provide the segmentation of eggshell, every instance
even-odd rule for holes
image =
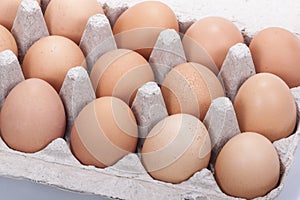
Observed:
[[[12,89],[3,105],[1,112],[1,136],[8,146],[16,150],[29,153],[36,152],[42,149],[51,142],[51,141],[64,135],[66,123],[64,107],[62,102],[59,96],[53,88],[46,82],[40,79],[29,79],[20,83]]]
[[[234,106],[241,131],[245,132],[247,131],[260,133],[266,137],[272,142],[279,139],[286,137],[293,133],[296,124],[297,114],[296,105],[293,96],[285,82],[277,76],[269,73],[260,73],[251,77],[247,80],[244,83],[240,88],[237,94],[234,102]]]
[[[43,38],[39,40],[31,46],[25,56],[23,61],[22,68],[25,78],[39,78],[44,80],[51,84],[55,88],[57,92],[59,92],[65,77],[69,69],[78,66],[82,66],[86,68],[85,59],[84,55],[79,47],[72,41],[64,37],[60,36],[49,36]]]
[[[0,52],[6,50],[11,50],[17,57],[18,55],[18,50],[16,42],[13,36],[4,26],[0,25]]]
[[[243,133],[237,135],[227,142],[217,157],[215,168],[215,174],[216,180],[221,189],[227,194],[236,197],[251,199],[263,196],[277,186],[280,174],[280,162],[276,150],[270,141],[262,135],[251,132]]]
[[[20,5],[22,0],[1,0],[0,3],[0,24],[7,28],[9,30],[11,30],[12,27],[14,22],[15,17],[16,17],[19,6]],[[41,3],[40,0],[37,0],[39,4]]]
[[[130,152],[134,152],[137,144],[138,130],[134,116],[128,105],[118,98],[112,97],[103,97],[95,100],[86,106],[79,114],[72,129],[70,139],[71,149],[73,153],[80,162],[86,165],[93,165],[101,168],[112,165]]]
[[[105,14],[100,4],[97,0],[51,0],[46,9],[44,17],[50,33],[52,35],[59,35],[64,36],[72,40],[76,43],[79,44],[81,38],[88,20],[92,16],[98,14]]]
[[[285,29],[277,27],[271,27],[263,30],[256,35],[251,42],[249,47],[252,55],[256,71],[259,72],[267,72],[272,73],[280,77],[287,83],[290,88],[300,86],[300,81],[299,77],[300,69],[300,40],[297,36]]]
[[[109,96],[113,96],[117,97],[121,99],[125,102],[130,105],[133,101],[137,91],[141,86],[150,81],[154,81],[154,75],[151,67],[147,61],[143,57],[137,53],[133,51],[125,49],[116,49],[108,52],[99,58],[93,67],[90,76],[93,87],[96,93],[96,97]]]
[[[175,29],[178,33],[179,27],[178,22],[176,17],[173,11],[165,4],[161,2],[157,1],[144,1],[133,6],[126,10],[117,20],[114,25],[113,30],[118,47],[119,48],[125,48],[137,51],[139,53],[142,55],[148,60],[150,54],[161,31],[167,29]]]
[[[197,63],[193,63],[184,63],[177,66],[170,71],[163,82],[161,88],[168,112],[170,115],[180,113],[184,113],[193,115],[201,120],[203,120],[208,109],[213,99],[219,97],[224,96],[224,91],[221,84],[218,79],[209,69],[204,66]]]
[[[210,158],[211,144],[210,138],[207,130],[201,121],[192,115],[184,114],[177,114],[168,117],[160,121],[150,132],[146,139],[142,149],[142,161],[145,168],[153,178],[166,182],[174,183],[178,183],[188,179],[190,177],[196,172],[207,167]]]
[[[230,21],[226,19],[219,17],[208,17],[200,20],[191,25],[189,29],[186,32],[183,38],[183,44],[186,55],[188,61],[202,64],[206,66],[212,70],[216,74],[218,73],[228,52],[229,48],[238,43],[243,43],[244,41],[243,37],[241,33],[237,27]]]

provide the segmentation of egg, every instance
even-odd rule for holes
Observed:
[[[66,124],[66,118],[63,104],[58,94],[48,83],[40,79],[33,78],[23,81],[13,88],[6,98],[1,111],[1,134],[2,138],[9,147],[16,150],[29,153],[37,152],[47,146],[52,141],[57,138],[65,136],[64,135]]]
[[[98,14],[105,14],[100,4],[97,0],[51,0],[46,9],[44,16],[47,26],[51,35],[57,35],[64,36],[72,40],[76,43],[79,44],[80,41],[88,20],[92,16]]]
[[[0,52],[6,50],[11,50],[17,57],[18,55],[18,50],[16,42],[13,36],[4,26],[0,25]]]
[[[221,150],[217,158],[215,166],[215,178],[222,191],[229,195],[236,197],[250,199],[263,196],[277,186],[280,174],[280,163],[279,158],[275,149],[271,142],[268,139],[261,135],[253,132],[245,132],[237,135],[228,141]]]
[[[125,49],[116,49],[118,50],[113,50],[106,53],[98,59],[93,67],[90,75],[91,81],[97,97],[108,96],[112,96],[117,97],[121,99],[128,104],[131,105],[135,97],[137,91],[141,86],[150,81],[154,81],[154,75],[151,67],[147,61],[142,56],[135,52],[131,50]]]
[[[112,97],[102,97],[93,101],[83,108],[83,109],[79,114],[72,129],[70,140],[71,149],[76,158],[82,163],[86,165],[93,165],[101,168],[112,165],[122,158],[124,156],[131,152],[135,152],[137,143],[138,129],[135,118],[128,105],[118,98]]]
[[[216,74],[218,73],[223,63],[229,49],[229,48],[238,43],[243,43],[244,41],[243,37],[241,33],[237,27],[230,21],[221,17],[208,17],[201,19],[190,26],[190,27],[186,32],[182,40],[187,59],[188,61],[202,64],[206,66],[212,70]]]
[[[149,174],[155,179],[172,183],[179,183],[191,177],[196,172],[207,167],[210,159],[211,141],[207,130],[201,121],[192,115],[184,114],[176,114],[165,118],[155,125],[145,140],[142,150],[142,163]]]
[[[0,3],[0,24],[7,28],[9,30],[11,30],[12,27],[17,14],[17,13],[19,6],[20,5],[22,0],[1,0]],[[40,5],[41,1],[39,0],[37,0]]]
[[[241,131],[245,132],[247,131],[260,133],[266,137],[272,142],[288,136],[293,133],[296,124],[297,114],[296,105],[292,94],[285,82],[277,76],[269,73],[259,73],[246,80],[239,89],[234,101],[234,107],[240,128]]]
[[[42,38],[36,42],[30,47],[25,56],[22,64],[22,68],[25,78],[39,78],[44,80],[51,84],[55,88],[57,92],[59,92],[63,83],[65,77],[69,69],[78,66],[82,66],[86,68],[85,58],[80,48],[72,41],[64,37],[60,36],[48,36],[43,38]]]
[[[161,2],[157,1],[144,1],[133,6],[126,10],[116,21],[113,27],[113,32],[115,36],[116,41],[119,48],[124,48],[134,50],[141,54],[147,59],[148,59],[158,37],[161,31],[168,29],[173,29],[179,32],[179,27],[177,19],[173,11],[165,4]]]
[[[224,91],[222,86],[217,77],[209,69],[202,65],[195,63],[190,62],[181,64],[173,68],[166,76],[162,84],[161,90],[169,115],[180,113],[184,113],[193,115],[201,120],[203,120],[208,109],[213,99],[219,97],[224,96]]]
[[[261,31],[255,36],[251,42],[249,47],[252,55],[255,68],[257,72],[267,72],[272,73],[280,77],[287,83],[290,88],[300,86],[300,80],[298,75],[300,72],[300,39],[294,34],[282,28],[276,27],[271,27],[265,29]]]

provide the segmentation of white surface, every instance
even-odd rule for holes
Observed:
[[[285,184],[282,191],[278,197],[277,200],[299,200],[300,198],[300,150],[299,145],[298,147],[295,154],[295,160],[294,160],[291,168],[286,178]]]
[[[1,200],[21,200],[19,199],[26,200],[56,200],[54,199],[61,200],[108,200],[108,198],[93,195],[85,194],[63,190],[58,188],[40,184],[33,182],[29,180],[21,179],[13,179],[5,177],[0,177],[0,188]]]

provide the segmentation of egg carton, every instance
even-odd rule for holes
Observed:
[[[230,49],[218,77],[222,83],[227,97],[218,98],[213,101],[204,120],[205,124],[209,131],[213,148],[209,167],[194,174],[190,179],[179,184],[172,184],[154,180],[145,170],[141,163],[139,154],[129,154],[112,166],[104,169],[82,165],[71,153],[68,142],[71,127],[81,109],[87,104],[96,98],[89,77],[89,73],[93,64],[103,53],[116,48],[109,24],[113,25],[118,16],[127,9],[128,5],[123,2],[113,1],[101,1],[106,15],[97,15],[90,18],[81,41],[80,46],[87,58],[88,71],[79,66],[70,70],[65,79],[60,94],[65,106],[67,115],[67,127],[65,139],[60,138],[55,140],[42,150],[35,153],[23,153],[10,149],[0,137],[0,175],[17,178],[23,178],[45,184],[59,187],[64,189],[121,199],[238,199],[226,195],[220,190],[213,176],[213,168],[216,157],[222,146],[232,137],[240,132],[231,100],[233,100],[240,85],[249,77],[256,74],[248,47],[243,44],[237,44]],[[23,0],[19,9],[12,31],[19,46],[19,59],[9,50],[0,53],[0,106],[2,106],[6,96],[13,87],[24,79],[19,63],[31,45],[40,38],[49,35],[42,14],[50,0],[42,0],[42,9],[32,0]],[[132,108],[139,125],[139,137],[145,137],[150,129],[160,120],[167,116],[165,105],[158,85],[154,82],[149,82],[140,88],[133,103]],[[166,73],[176,65],[186,61],[179,34],[171,30],[165,30],[159,36],[149,61],[154,71],[157,83],[161,83]],[[275,199],[281,191],[286,177],[291,166],[300,136],[300,129],[297,125],[296,132],[287,138],[279,140],[273,143],[279,155],[281,164],[280,181],[277,187],[264,196],[256,199]],[[177,12],[181,31],[183,32],[197,19],[184,12]],[[298,117],[300,114],[300,87],[291,89],[297,105]],[[251,40],[251,31],[244,34],[246,42]],[[143,141],[139,140],[139,150]],[[174,5],[180,1],[169,2]]]

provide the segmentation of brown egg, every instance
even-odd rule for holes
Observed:
[[[183,38],[183,44],[186,55],[188,61],[202,64],[206,66],[212,70],[216,74],[218,73],[228,52],[229,48],[238,43],[243,43],[244,41],[243,37],[241,33],[237,27],[230,21],[226,19],[219,17],[208,17],[200,20],[191,25],[189,29],[186,32]]]
[[[201,120],[203,120],[208,109],[213,99],[224,95],[224,91],[222,86],[218,79],[209,69],[204,66],[197,63],[185,63],[177,66],[170,71],[163,82],[161,89],[166,105],[168,112],[170,115],[178,113],[185,113],[193,115]]]
[[[270,141],[262,135],[251,132],[243,133],[237,135],[228,141],[221,150],[217,158],[215,168],[215,178],[222,191],[229,195],[236,197],[250,199],[263,196],[277,186],[280,174],[280,162],[276,150]]]
[[[293,133],[296,123],[297,114],[296,113],[296,105],[293,96],[285,82],[277,76],[269,73],[259,73],[249,78],[240,88],[234,100],[234,106],[241,132],[256,132],[261,134],[268,138],[271,142],[286,137]]]
[[[178,183],[188,179],[196,172],[207,167],[210,158],[211,144],[210,138],[207,130],[201,121],[192,115],[184,114],[177,114],[168,117],[160,121],[150,132],[146,139],[142,149],[142,161],[145,168],[150,175],[155,179],[172,183]]]
[[[44,148],[54,139],[64,136],[66,121],[64,106],[57,92],[46,82],[40,79],[27,79],[19,84],[11,90],[4,103],[1,112],[1,136],[8,146],[16,150],[29,153],[36,152]]]
[[[62,85],[65,77],[69,69],[77,66],[81,66],[86,67],[84,55],[79,47],[72,41],[64,37],[60,36],[49,36],[41,39],[32,45],[26,54],[23,61],[22,68],[25,78],[39,78],[44,80],[51,84],[55,88],[58,93]]]
[[[287,30],[277,27],[272,27],[263,30],[256,35],[251,42],[249,47],[252,55],[256,71],[259,72],[267,72],[272,73],[280,77],[287,83],[290,88],[300,86],[300,81],[299,77],[300,69],[300,39],[295,35]]]
[[[116,41],[119,48],[124,48],[134,50],[141,54],[148,60],[150,54],[161,31],[167,29],[173,29],[179,32],[179,27],[177,19],[173,11],[165,4],[161,2],[157,1],[147,1],[136,4],[124,12],[117,20],[113,28],[113,32],[115,36]]]
[[[135,151],[137,143],[138,129],[134,116],[128,105],[118,98],[112,97],[103,97],[95,100],[86,106],[79,114],[76,120],[71,133],[70,140],[71,149],[73,153],[80,162],[86,165],[93,165],[101,168],[112,165],[129,153]]]
[[[14,20],[16,16],[19,6],[20,5],[22,0],[1,0],[0,3],[0,24],[7,28],[9,30],[11,30],[12,26],[13,26]],[[40,4],[40,0],[37,0],[39,4]]]
[[[18,50],[16,42],[13,36],[4,26],[0,25],[0,52],[6,50],[11,50],[17,57],[18,55]]]
[[[125,49],[116,49],[108,52],[99,58],[93,67],[90,76],[92,84],[96,93],[96,97],[109,96],[113,96],[117,97],[121,99],[125,102],[130,105],[133,101],[137,91],[139,87],[150,81],[154,81],[154,77],[152,69],[148,62],[140,55],[133,51]]]
[[[105,14],[100,4],[97,0],[51,0],[46,9],[44,17],[50,33],[52,35],[59,35],[64,36],[72,40],[76,43],[79,44],[87,22],[90,17],[97,14]]]

